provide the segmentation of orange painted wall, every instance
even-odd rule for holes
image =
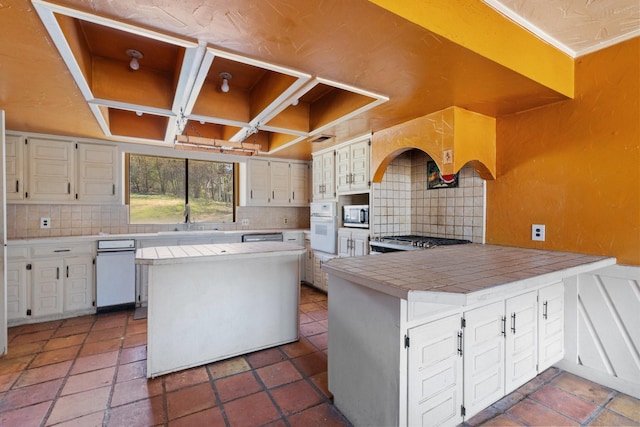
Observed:
[[[497,119],[497,180],[487,182],[487,243],[613,256],[622,264],[640,265],[640,37],[577,59],[575,66],[575,99]],[[531,242],[531,225],[535,224],[546,224],[546,242]]]

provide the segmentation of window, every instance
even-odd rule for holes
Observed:
[[[173,224],[185,222],[185,206],[188,202],[190,209],[191,221],[201,223],[234,222],[234,164],[230,163],[129,154],[129,186],[130,224]]]

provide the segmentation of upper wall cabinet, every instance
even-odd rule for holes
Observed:
[[[8,201],[16,202],[59,203],[119,203],[119,179],[118,148],[113,145],[96,144],[53,138],[8,134],[6,163],[7,173],[6,188]]]
[[[336,190],[337,194],[343,194],[357,192],[368,191],[371,184],[369,172],[370,166],[370,140],[368,139],[353,142],[346,146],[336,150]]]
[[[333,150],[327,152],[315,153],[313,155],[313,200],[316,201],[333,199],[336,197],[335,186],[335,162],[336,152]]]
[[[245,163],[241,164],[241,191],[240,204],[250,206],[306,206],[309,202],[307,190],[308,163],[283,160],[270,160],[262,158],[251,158]]]

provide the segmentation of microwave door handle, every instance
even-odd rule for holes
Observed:
[[[364,223],[365,221],[365,209],[360,209],[359,221],[360,223]]]

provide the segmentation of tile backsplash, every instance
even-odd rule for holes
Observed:
[[[432,160],[423,151],[412,150],[402,154],[393,160],[387,168],[382,182],[373,184],[373,232],[374,236],[413,234],[441,237],[466,239],[482,244],[484,232],[484,181],[472,167],[464,166],[459,173],[459,186],[455,188],[427,190],[427,161]]]
[[[151,233],[184,228],[184,224],[129,224],[129,210],[127,205],[71,205],[49,204],[7,204],[7,239],[17,239],[51,237],[61,237],[106,234],[120,234]],[[309,227],[309,207],[236,207],[237,223],[196,223],[191,225],[191,229],[206,230],[279,229],[296,229]],[[50,228],[46,229],[40,228],[40,217],[51,217]],[[242,219],[247,219],[250,225],[242,226]]]

